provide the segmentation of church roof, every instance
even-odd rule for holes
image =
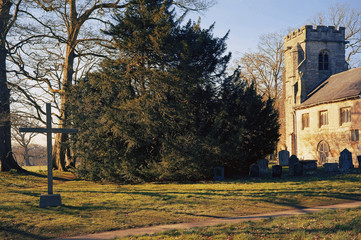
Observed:
[[[353,69],[347,71],[332,75],[325,81],[316,88],[308,99],[295,108],[301,108],[330,102],[359,97],[361,92],[361,67]]]

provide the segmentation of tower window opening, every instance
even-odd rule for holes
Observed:
[[[294,86],[294,104],[298,103],[297,102],[298,87],[298,83],[297,82]]]
[[[326,51],[322,51],[321,53],[320,51],[319,58],[319,70],[328,70],[329,66],[329,60],[328,53]]]

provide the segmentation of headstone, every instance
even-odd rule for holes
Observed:
[[[293,168],[293,176],[302,176],[303,174],[303,165],[304,164],[298,163],[294,165]]]
[[[268,177],[269,173],[268,164],[268,160],[264,159],[261,159],[257,161],[257,164],[259,168],[259,176],[262,177]]]
[[[337,172],[338,170],[338,164],[336,163],[326,163],[322,166],[324,167],[324,171],[327,172]]]
[[[259,174],[259,167],[258,165],[254,163],[255,164],[251,164],[250,166],[249,177],[252,178],[261,176]]]
[[[279,165],[281,166],[285,166],[289,165],[289,152],[287,150],[283,150],[278,153],[279,161]]]
[[[294,166],[297,164],[299,164],[299,159],[294,155],[292,155],[289,159],[289,174],[292,176],[294,176]]]
[[[281,178],[282,174],[282,166],[278,165],[273,165],[272,168],[272,177],[275,178]]]
[[[310,171],[316,171],[317,169],[317,160],[302,160],[304,161],[299,161],[299,164],[300,162],[303,166],[303,169],[305,172]]]
[[[224,167],[215,167],[214,170],[214,180],[217,181],[223,181],[224,179]]]
[[[357,156],[358,164],[358,168],[361,168],[361,156]]]
[[[352,160],[352,153],[346,149],[345,149],[340,153],[339,162],[339,167],[340,171],[345,171],[350,169],[354,167]]]
[[[51,207],[61,206],[61,195],[59,194],[50,194],[46,195],[41,195],[40,198],[40,208]]]

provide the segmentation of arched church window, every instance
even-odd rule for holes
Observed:
[[[328,52],[326,51],[321,51],[319,54],[319,70],[328,70],[329,68],[329,59]]]
[[[327,142],[323,140],[318,144],[317,148],[318,158],[318,163],[319,165],[323,165],[323,164],[327,163],[327,158],[329,155],[329,146]]]

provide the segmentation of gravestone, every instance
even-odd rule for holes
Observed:
[[[272,168],[272,177],[275,178],[281,178],[282,174],[282,166],[278,165],[273,165]]]
[[[278,162],[280,166],[285,166],[289,165],[289,152],[287,150],[283,150],[279,152],[278,155],[279,159],[278,157],[279,161]]]
[[[317,160],[302,160],[304,161],[299,161],[299,164],[300,162],[303,166],[303,169],[305,172],[310,171],[316,171],[317,169]]]
[[[358,164],[358,168],[361,168],[361,156],[357,156]]]
[[[340,153],[339,162],[339,170],[342,171],[346,171],[354,167],[352,160],[352,153],[346,149],[345,149]]]
[[[289,159],[289,174],[292,176],[294,176],[294,166],[297,164],[299,164],[299,159],[294,155],[292,155]]]
[[[217,181],[223,181],[224,179],[224,167],[215,167],[214,170],[214,180]]]
[[[303,165],[304,164],[298,163],[294,165],[293,168],[293,176],[302,176],[303,174]]]
[[[255,164],[252,164],[250,165],[249,176],[251,178],[259,177],[260,176],[259,173],[259,167],[258,165],[254,163]]]
[[[326,163],[322,166],[324,167],[324,171],[327,172],[337,172],[338,170],[338,164],[336,163]]]
[[[47,173],[48,181],[48,195],[40,195],[40,208],[57,206],[61,206],[61,198],[60,194],[53,194],[53,173],[52,168],[53,170],[52,155],[52,133],[76,133],[79,131],[76,129],[52,128],[51,111],[51,104],[46,102],[46,128],[20,128],[19,131],[22,132],[31,132],[46,133],[47,137],[47,167],[48,175]]]
[[[261,159],[257,161],[257,164],[259,168],[259,176],[262,177],[268,177],[269,173],[268,164],[268,160],[264,159]]]

